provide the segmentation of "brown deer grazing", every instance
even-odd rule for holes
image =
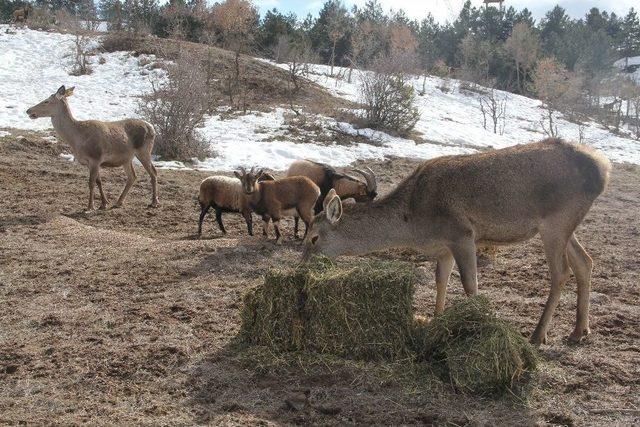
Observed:
[[[103,191],[100,171],[100,167],[123,167],[127,176],[126,184],[114,207],[121,207],[131,187],[137,179],[133,164],[134,156],[140,161],[151,178],[152,196],[150,207],[158,207],[157,188],[157,173],[151,159],[155,136],[153,126],[143,120],[131,119],[109,122],[93,120],[82,121],[74,120],[66,99],[73,94],[73,88],[67,89],[62,85],[58,91],[26,112],[31,119],[50,117],[57,135],[69,145],[73,154],[78,161],[88,167],[90,172],[88,211],[94,210],[94,187],[97,182],[101,198],[100,209],[106,209],[108,201]]]
[[[577,282],[577,322],[569,340],[577,343],[590,332],[588,315],[592,260],[573,234],[595,200],[604,190],[609,178],[611,162],[595,150],[553,139],[543,141],[479,154],[442,157],[426,161],[386,196],[366,205],[354,205],[343,207],[339,197],[332,190],[324,200],[325,212],[316,216],[305,240],[304,260],[316,252],[330,256],[363,254],[382,249],[398,247],[413,247],[437,258],[436,277],[436,315],[444,310],[446,289],[455,259],[466,295],[477,294],[476,244],[504,245],[524,241],[540,233],[551,275],[551,290],[545,308],[531,339],[533,343],[545,343],[551,318],[559,300],[562,288],[573,269]]]
[[[282,179],[261,181],[264,172],[260,170],[255,173],[253,168],[247,173],[243,168],[238,172],[234,172],[235,176],[239,179],[248,198],[250,207],[256,214],[261,215],[264,222],[263,235],[267,235],[269,220],[273,220],[276,237],[275,244],[281,244],[281,234],[278,223],[288,210],[295,209],[307,228],[313,218],[313,210],[320,193],[320,188],[308,178],[299,176],[280,178]]]
[[[20,22],[25,23],[27,20],[31,9],[31,5],[26,5],[24,6],[19,8],[13,11],[12,15],[14,24],[16,24]]]
[[[335,189],[337,194],[344,200],[352,197],[356,202],[367,202],[374,199],[377,195],[377,184],[375,175],[370,168],[366,171],[359,169],[353,169],[353,171],[363,176],[366,182],[363,182],[346,174],[339,172],[329,165],[309,160],[297,160],[291,164],[287,172],[286,176],[305,176],[312,180],[322,191],[314,210],[317,215],[322,209],[322,201],[331,189]],[[299,217],[294,214],[294,237],[298,239]]]

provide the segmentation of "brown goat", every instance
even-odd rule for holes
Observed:
[[[303,259],[314,253],[336,256],[343,254],[362,254],[393,247],[414,247],[436,258],[436,314],[443,312],[447,285],[455,259],[466,295],[476,295],[477,289],[476,245],[505,245],[525,241],[540,233],[551,276],[551,290],[543,313],[530,341],[544,344],[553,313],[558,303],[563,286],[573,270],[577,281],[577,321],[569,341],[578,342],[590,332],[588,315],[592,260],[580,244],[574,233],[596,199],[604,190],[609,178],[611,164],[603,155],[585,146],[567,143],[557,139],[549,139],[544,141],[472,155],[442,157],[426,161],[386,196],[368,205],[354,205],[343,208],[340,198],[332,191],[324,200],[325,214],[317,215],[306,238]]]
[[[73,94],[74,87],[67,89],[62,85],[56,92],[38,104],[25,111],[31,119],[50,117],[57,135],[69,145],[73,154],[78,162],[87,166],[90,172],[89,181],[89,194],[88,211],[94,210],[94,187],[96,183],[101,197],[100,209],[106,209],[108,201],[103,191],[100,171],[100,167],[123,167],[127,176],[126,184],[114,207],[120,207],[136,178],[133,162],[134,156],[139,160],[151,178],[152,194],[150,207],[158,207],[157,188],[157,173],[151,159],[151,155],[155,139],[155,132],[153,126],[143,120],[131,119],[110,122],[94,120],[79,121],[72,116],[66,98]]]
[[[377,195],[377,184],[375,175],[371,169],[364,171],[360,169],[351,169],[355,172],[360,174],[364,177],[365,181],[361,181],[349,175],[339,172],[330,165],[309,160],[297,160],[291,164],[287,172],[286,176],[305,176],[312,180],[321,189],[321,194],[314,208],[315,215],[322,211],[322,201],[331,189],[335,189],[337,194],[344,200],[352,198],[357,202],[367,202],[373,200]],[[294,215],[295,226],[294,227],[294,237],[298,238],[299,221],[299,217]]]
[[[249,235],[253,235],[252,218],[252,212],[249,202],[249,198],[244,192],[241,182],[234,178],[225,176],[216,175],[205,178],[201,183],[199,191],[198,200],[201,209],[198,226],[198,237],[202,232],[202,226],[204,219],[210,208],[214,208],[218,225],[223,234],[227,234],[226,233],[222,220],[222,212],[240,212],[245,219]],[[260,178],[260,181],[276,179],[271,174],[263,173]]]
[[[267,235],[269,220],[273,220],[276,237],[276,244],[281,244],[281,233],[279,227],[279,222],[287,210],[294,209],[308,228],[313,218],[313,210],[320,193],[319,187],[306,177],[287,177],[271,181],[259,181],[264,173],[261,169],[256,173],[252,170],[247,172],[242,168],[240,172],[234,172],[237,178],[241,181],[244,191],[247,195],[252,210],[262,217],[264,223],[263,234]]]

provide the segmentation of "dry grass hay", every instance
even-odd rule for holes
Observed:
[[[413,320],[412,301],[414,290],[414,268],[410,263],[371,261],[350,265],[337,265],[326,259],[319,259],[312,263],[292,269],[272,269],[266,275],[264,283],[245,296],[240,337],[246,343],[267,346],[277,351],[310,351],[361,360],[387,360],[412,357],[413,353],[410,344],[411,325]]]
[[[537,366],[537,353],[519,331],[496,316],[487,299],[481,296],[461,299],[419,331],[416,339],[420,359],[431,363],[440,370],[444,380],[448,380],[459,391],[477,394],[496,394],[514,390]]]
[[[462,392],[484,395],[515,391],[536,367],[536,352],[517,330],[498,318],[484,297],[463,298],[429,323],[422,316],[414,316],[412,302],[414,290],[415,270],[412,264],[386,261],[368,261],[355,264],[337,264],[321,258],[308,265],[285,269],[272,269],[266,274],[264,282],[246,295],[241,313],[242,324],[239,336],[241,343],[261,349],[260,354],[279,359],[285,354],[304,354],[306,359],[312,354],[366,361],[381,361],[414,366],[425,364],[443,380]],[[262,360],[261,364],[267,366],[270,362]]]

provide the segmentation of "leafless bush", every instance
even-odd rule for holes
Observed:
[[[372,128],[390,130],[402,135],[412,130],[420,117],[420,113],[414,105],[415,95],[413,87],[408,82],[408,78],[404,71],[398,68],[402,65],[393,58],[376,60],[374,71],[363,74],[361,80],[361,90],[365,108],[365,119],[368,126]]]
[[[86,28],[87,25],[75,18],[75,19],[66,23],[66,24],[74,36],[72,50],[74,60],[74,64],[71,70],[70,74],[76,76],[92,74],[92,70],[89,59],[91,52],[90,43],[91,45],[91,30]]]
[[[139,113],[155,127],[157,134],[155,152],[164,159],[189,160],[193,158],[203,158],[210,155],[209,142],[205,140],[196,132],[196,128],[202,125],[206,113],[210,107],[205,84],[206,77],[198,59],[183,52],[178,58],[175,63],[167,67],[168,81],[164,83],[153,82],[153,88],[152,93],[144,97],[139,104]]]
[[[45,5],[41,6],[36,6],[30,11],[28,19],[26,20],[26,24],[29,28],[33,29],[46,30],[52,29],[55,25],[55,16],[50,12],[49,8]]]
[[[485,130],[487,130],[488,122],[487,118],[490,118],[493,125],[493,133],[503,135],[505,126],[507,101],[507,97],[504,95],[499,95],[497,91],[493,88],[489,88],[484,94],[479,95],[478,99],[483,118],[483,125]]]

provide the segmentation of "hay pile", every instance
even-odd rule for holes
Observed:
[[[249,292],[245,297],[241,314],[242,322],[240,337],[246,343],[267,346],[277,351],[309,351],[362,360],[387,360],[411,357],[412,351],[409,345],[412,318],[412,301],[414,290],[414,267],[409,263],[371,261],[350,265],[336,265],[326,259],[319,259],[312,263],[292,269],[272,269],[266,275],[264,284]]]
[[[536,366],[536,352],[516,329],[497,318],[487,300],[482,297],[464,298],[429,323],[415,319],[412,308],[415,274],[413,266],[407,263],[376,261],[337,265],[326,259],[318,259],[313,263],[295,268],[269,270],[264,283],[246,294],[241,314],[242,324],[239,337],[242,343],[257,346],[275,355],[293,352],[329,355],[349,359],[400,362],[410,365],[425,364],[460,391],[475,394],[498,394],[515,388]]]
[[[537,358],[535,350],[515,328],[498,318],[485,297],[478,296],[461,299],[416,334],[417,349],[421,359],[429,362],[439,369],[444,379],[449,381],[459,391],[482,395],[503,393],[508,390],[513,390],[517,384],[536,368]]]

